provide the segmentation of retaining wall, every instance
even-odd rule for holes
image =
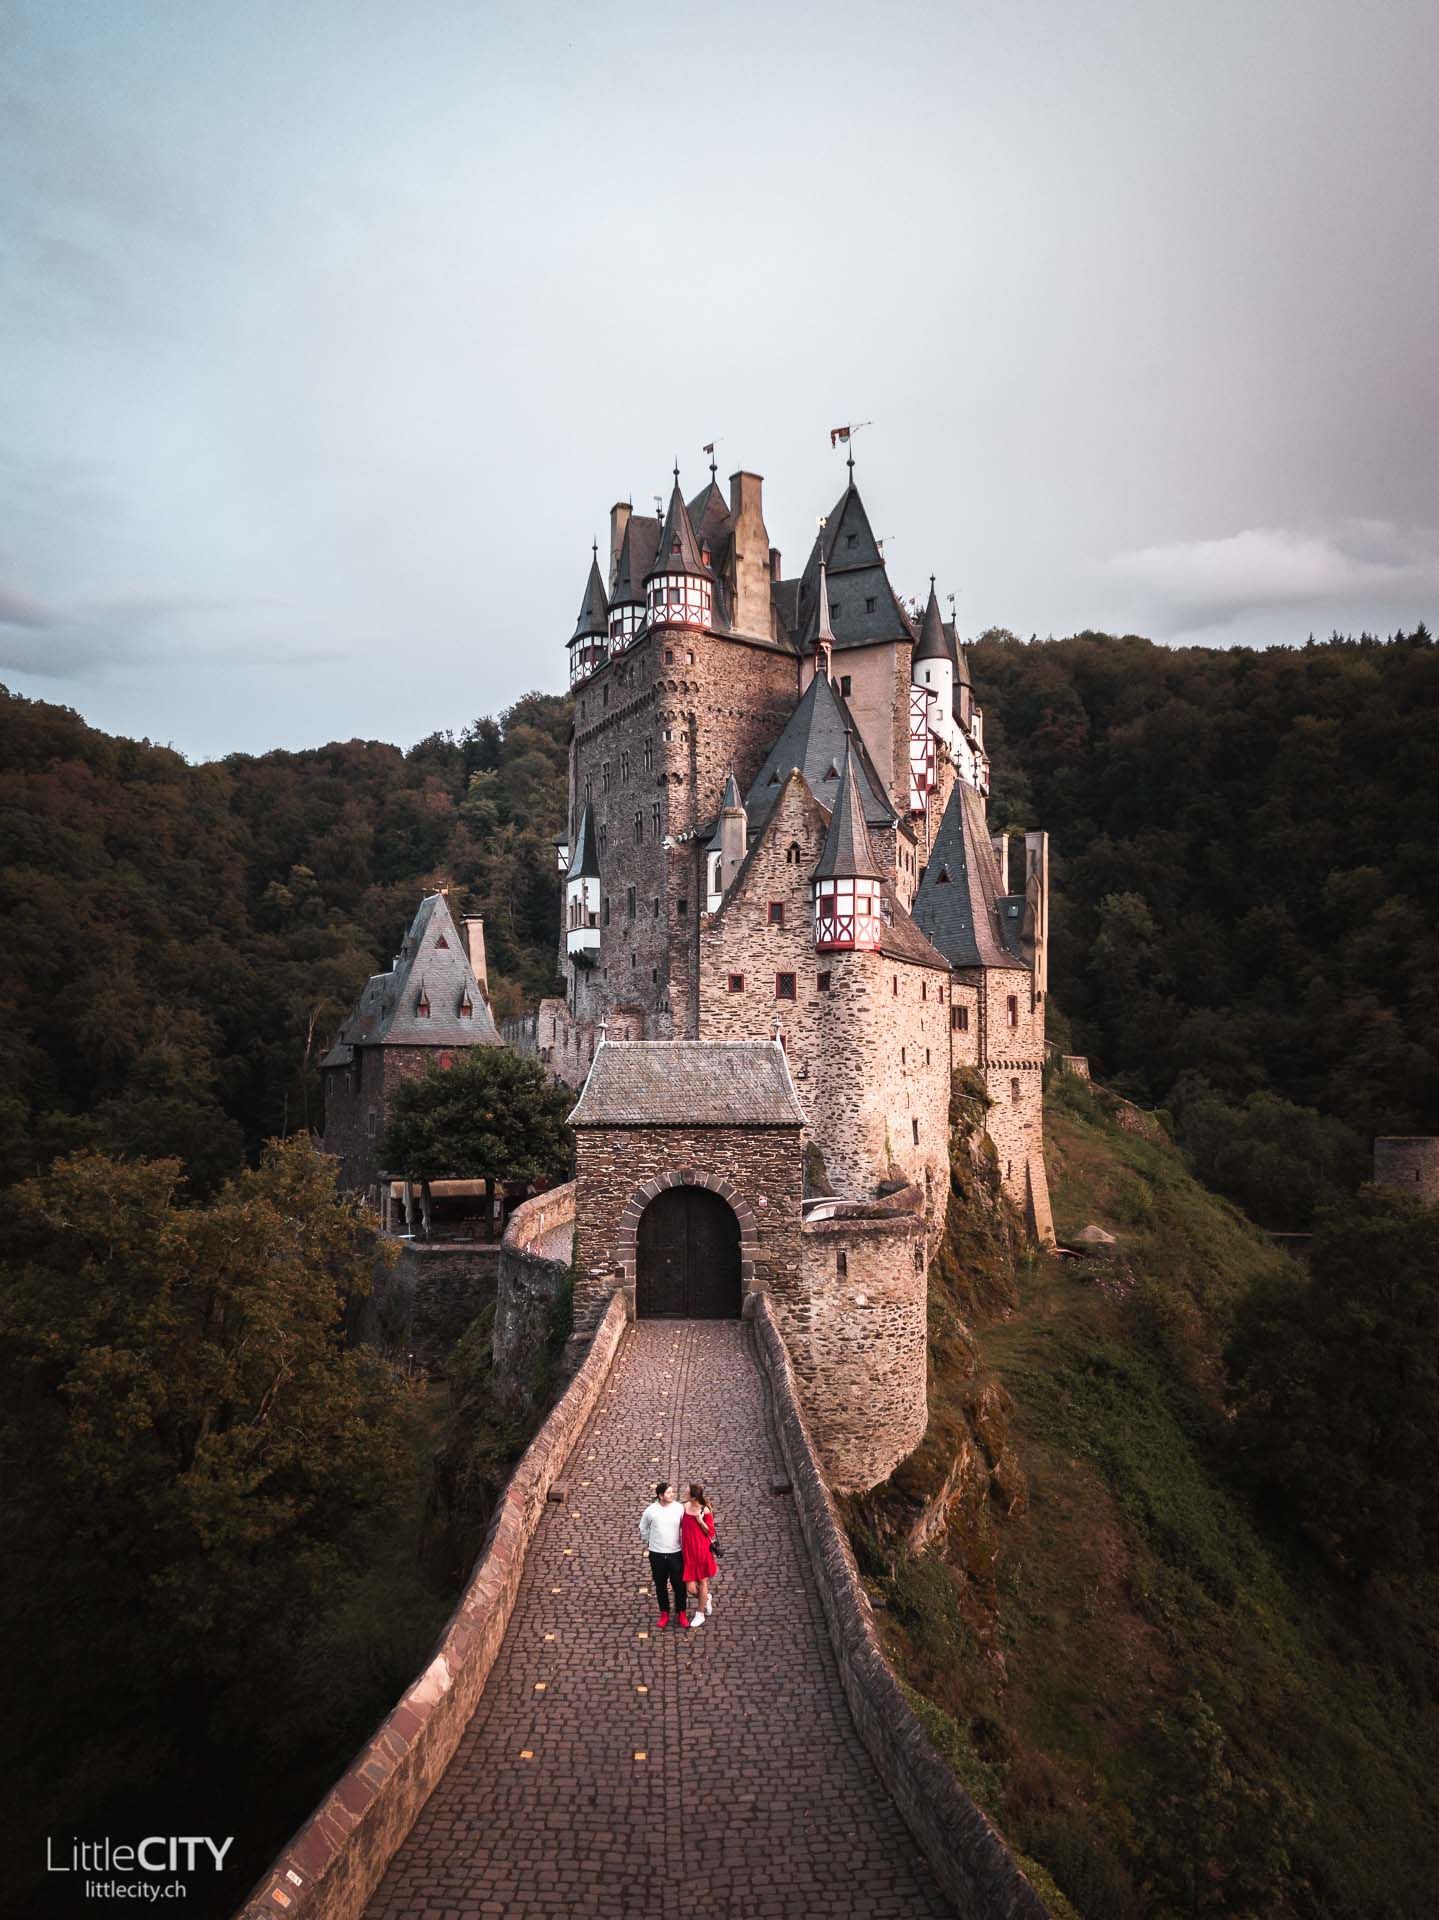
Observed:
[[[320,1806],[285,1848],[240,1910],[239,1920],[286,1915],[288,1920],[357,1920],[454,1753],[496,1658],[514,1606],[525,1557],[551,1488],[603,1387],[626,1323],[623,1298],[613,1296],[578,1373],[524,1454],[501,1500],[463,1599],[452,1615],[427,1666]]]
[[[959,1915],[982,1920],[1050,1920],[1048,1911],[993,1824],[971,1800],[933,1746],[906,1699],[875,1633],[871,1608],[801,1411],[793,1369],[770,1301],[760,1295],[753,1318],[759,1354],[771,1390],[780,1443],[850,1712],[884,1783]]]
[[[507,1395],[528,1392],[539,1356],[551,1336],[555,1308],[569,1282],[576,1188],[573,1180],[529,1200],[515,1210],[507,1224],[500,1250],[493,1343],[493,1358],[496,1388]]]

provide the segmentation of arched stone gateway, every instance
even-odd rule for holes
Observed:
[[[671,1186],[651,1200],[640,1217],[635,1240],[636,1312],[639,1318],[668,1317],[711,1319],[738,1317],[742,1309],[740,1221],[722,1196],[698,1184]]]

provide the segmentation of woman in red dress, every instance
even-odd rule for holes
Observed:
[[[705,1502],[704,1488],[697,1483],[691,1483],[681,1520],[682,1575],[690,1595],[689,1624],[692,1628],[703,1625],[712,1609],[709,1593],[709,1582],[718,1570],[712,1549],[715,1527],[713,1515]]]

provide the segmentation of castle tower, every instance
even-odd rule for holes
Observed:
[[[748,843],[748,819],[732,769],[727,776],[722,798],[718,825],[707,850],[706,902],[709,913],[717,910],[746,855]]]
[[[569,676],[571,687],[604,663],[608,656],[609,606],[604,583],[598,565],[597,543],[593,550],[592,563],[574,631],[568,644],[570,660]]]
[[[839,791],[820,859],[813,873],[814,943],[820,952],[848,949],[876,951],[881,944],[883,929],[881,888],[884,875],[871,847],[856,786],[849,747],[847,742],[839,782]]]
[[[698,541],[679,483],[679,468],[675,466],[673,490],[653,563],[645,578],[646,618],[650,628],[707,628],[712,625],[714,609],[714,579],[711,557]]]

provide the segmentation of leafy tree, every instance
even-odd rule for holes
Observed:
[[[1432,1568],[1439,1563],[1439,1209],[1423,1209],[1407,1197],[1370,1187],[1320,1215],[1308,1279],[1262,1281],[1241,1305],[1227,1356],[1239,1457],[1258,1484],[1280,1498],[1338,1563],[1362,1578],[1387,1568]]]
[[[473,1047],[460,1054],[449,1068],[432,1067],[423,1077],[400,1085],[390,1099],[382,1152],[384,1163],[393,1172],[426,1184],[436,1178],[484,1178],[487,1198],[486,1220],[492,1219],[494,1184],[519,1185],[560,1177],[572,1163],[573,1136],[565,1120],[574,1098],[570,1090],[550,1083],[537,1063],[500,1047]]]

